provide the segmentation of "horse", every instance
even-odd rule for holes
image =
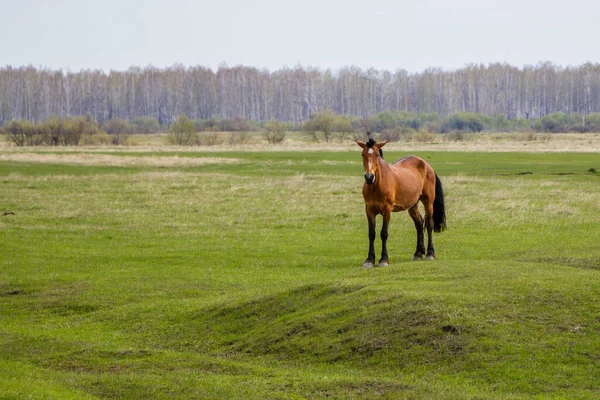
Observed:
[[[368,223],[369,248],[368,255],[363,267],[370,268],[375,266],[375,252],[374,243],[376,236],[376,215],[382,215],[383,221],[381,232],[382,248],[381,257],[377,266],[384,267],[389,265],[387,248],[388,230],[391,213],[406,210],[413,220],[417,233],[417,245],[413,260],[432,260],[436,259],[432,238],[432,231],[441,232],[446,229],[446,222],[443,187],[438,176],[427,162],[421,158],[410,155],[401,158],[390,165],[383,158],[381,149],[388,141],[378,143],[370,137],[369,142],[355,141],[362,149],[362,156],[365,174],[365,180],[362,191]],[[427,251],[424,245],[424,225],[427,230],[428,238]],[[426,211],[424,220],[419,210],[419,200]]]

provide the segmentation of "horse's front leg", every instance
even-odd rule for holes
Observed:
[[[388,260],[387,242],[388,236],[388,228],[391,214],[391,210],[385,210],[382,215],[383,218],[382,229],[380,234],[382,242],[382,248],[381,259],[379,260],[378,267],[384,267],[389,265]]]
[[[374,243],[376,236],[376,214],[371,211],[367,209],[366,214],[367,214],[368,224],[369,249],[367,258],[363,265],[364,268],[370,268],[374,267],[375,259],[375,252]]]

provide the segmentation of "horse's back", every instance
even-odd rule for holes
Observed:
[[[419,190],[422,197],[433,201],[435,194],[436,175],[432,167],[423,159],[416,156],[410,155],[401,158],[393,163],[393,167],[399,172],[404,172],[404,175],[413,175],[418,181]]]
[[[395,161],[392,165],[397,168],[405,168],[411,170],[416,173],[420,175],[424,178],[433,173],[433,169],[426,161],[419,157],[411,155],[407,155]]]

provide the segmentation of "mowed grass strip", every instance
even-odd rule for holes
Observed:
[[[534,154],[501,154],[502,158],[480,154],[433,152],[425,155],[442,177],[447,198],[449,231],[434,236],[438,261],[410,263],[416,242],[413,225],[406,213],[394,214],[390,228],[390,268],[367,270],[360,269],[367,250],[366,223],[360,191],[363,179],[360,158],[353,153],[293,152],[269,154],[234,152],[209,156],[245,160],[240,163],[169,164],[148,162],[108,165],[35,163],[35,159],[0,162],[0,376],[0,395],[9,398],[295,398],[470,398],[593,397],[600,394],[600,264],[600,209],[598,175],[588,171],[596,160],[585,154]]]

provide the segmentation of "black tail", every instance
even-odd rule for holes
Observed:
[[[434,201],[433,206],[433,212],[434,232],[441,232],[446,229],[446,219],[444,199],[444,195],[443,191],[442,184],[437,174],[436,175],[436,192]]]

